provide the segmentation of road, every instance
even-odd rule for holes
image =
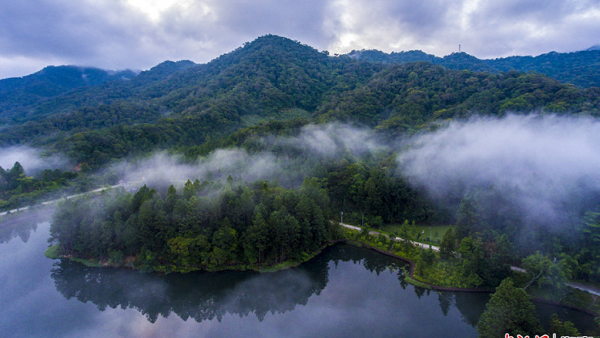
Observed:
[[[414,241],[411,241],[411,243],[418,246],[422,248],[427,248],[432,247],[430,248],[434,251],[439,251],[439,247],[427,244]],[[347,228],[359,231],[361,231],[360,227],[347,224],[341,223],[341,225]],[[388,235],[385,235],[389,238],[395,241],[403,241],[403,239],[399,237],[392,237]],[[373,231],[369,231],[369,234],[372,235],[378,236],[381,232]]]
[[[595,288],[573,282],[568,282],[564,284],[569,287],[578,289],[595,295],[600,297],[600,290]],[[360,227],[347,224],[341,223],[341,225],[347,228],[359,231],[361,231]],[[515,266],[511,266],[511,270],[523,273],[527,273],[526,270]],[[430,245],[418,242],[411,241],[415,245],[419,246],[422,248],[428,248]],[[402,241],[403,239],[399,237],[392,237],[385,235],[389,238],[398,241]],[[377,236],[381,233],[380,232],[374,231],[369,231],[369,234]],[[439,247],[435,246],[431,246],[432,250],[439,251]]]
[[[100,192],[105,190],[118,187],[123,185],[124,184],[120,184],[116,185],[102,188],[100,188],[90,191],[84,193],[71,195],[66,197],[64,197],[64,199],[69,199],[78,197],[83,196],[88,194]],[[26,206],[26,207],[19,208],[0,213],[0,216],[6,215],[8,213],[13,213],[26,210],[30,208],[30,206]],[[63,198],[58,199],[49,201],[42,202],[39,204],[43,205],[47,205],[55,203],[63,199]]]

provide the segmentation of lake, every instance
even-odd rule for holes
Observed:
[[[50,209],[25,213],[22,220],[0,220],[0,309],[0,333],[4,337],[291,337],[477,337],[476,325],[490,294],[438,292],[421,289],[404,282],[404,262],[367,249],[341,244],[329,248],[314,259],[296,268],[274,273],[236,272],[174,274],[167,275],[145,274],[128,269],[92,268],[67,260],[52,260],[44,257],[49,231]],[[546,316],[556,311],[561,318],[573,321],[580,327],[593,328],[593,318],[580,312],[547,305],[537,305],[539,314]]]

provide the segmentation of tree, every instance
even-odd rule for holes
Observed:
[[[522,260],[523,268],[527,271],[528,275],[531,279],[525,286],[524,289],[527,289],[534,281],[538,280],[538,286],[541,287],[544,285],[550,285],[557,288],[563,288],[565,281],[564,275],[561,271],[558,266],[553,263],[549,258],[540,254],[540,252],[536,252],[536,254],[528,256]]]
[[[572,322],[568,321],[561,321],[555,312],[551,317],[551,321],[549,329],[550,333],[554,333],[558,336],[570,336],[574,337],[576,336],[580,336],[579,332]]]
[[[465,197],[462,201],[457,212],[456,232],[455,235],[458,240],[462,240],[463,238],[467,236],[475,229],[479,222],[479,216],[477,211],[477,207],[476,203],[473,199]]]
[[[507,333],[513,336],[520,335],[528,335],[532,336],[540,333],[542,329],[533,304],[524,289],[515,287],[512,279],[506,278],[500,285],[487,304],[486,309],[481,316],[477,325],[477,330],[481,338],[492,338],[503,337]]]
[[[414,239],[415,232],[414,221],[412,225],[412,227],[406,219],[401,226],[398,232],[399,237],[403,240],[406,253],[410,252],[409,248],[413,245],[412,242]]]
[[[449,228],[444,235],[441,242],[440,243],[439,254],[440,252],[440,258],[444,259],[448,259],[452,257],[456,246],[456,242],[452,228]]]
[[[587,247],[592,249],[592,253],[597,259],[600,254],[600,212],[586,212],[584,218],[584,224],[583,231],[585,235],[585,238],[588,243]]]

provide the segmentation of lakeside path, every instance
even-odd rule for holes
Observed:
[[[420,247],[426,249],[430,247],[433,251],[439,251],[439,247],[414,241],[411,241],[411,243]],[[361,231],[360,227],[342,223],[340,223],[343,227],[354,230]],[[383,234],[392,240],[397,241],[402,241],[403,239],[399,237],[393,237],[386,234]],[[377,236],[382,233],[375,231],[369,231],[369,234]]]
[[[564,284],[569,287],[581,290],[592,294],[596,296],[600,296],[600,291],[599,289],[578,283],[572,282],[568,282]],[[418,246],[422,248],[426,248],[431,247],[431,249],[435,251],[439,251],[439,247],[418,242],[411,241],[411,243]],[[361,227],[340,223],[343,227],[354,230],[361,231]],[[515,266],[510,266],[511,270],[523,273],[527,273],[526,270]],[[404,239],[398,237],[394,237],[386,235],[389,238],[396,241],[400,241]],[[369,234],[377,236],[382,233],[375,231],[369,231]]]
[[[119,184],[117,185],[100,188],[86,192],[72,195],[58,199],[42,202],[38,204],[41,205],[47,205],[51,204],[56,203],[64,199],[69,199],[78,197],[83,196],[89,194],[95,193],[114,188],[116,188],[123,185],[124,184]],[[30,209],[30,206],[27,206],[19,208],[0,213],[0,217],[9,213],[13,213]]]

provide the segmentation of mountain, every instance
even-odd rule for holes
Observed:
[[[159,149],[187,152],[207,144],[218,145],[218,141],[234,132],[270,121],[296,121],[289,124],[266,124],[271,131],[280,132],[286,128],[313,122],[344,121],[372,126],[383,132],[394,133],[416,130],[435,120],[482,114],[500,115],[509,112],[527,112],[532,110],[568,114],[574,111],[599,114],[599,88],[579,89],[537,73],[507,72],[492,72],[490,64],[464,53],[456,53],[443,58],[436,58],[417,51],[387,54],[375,51],[363,51],[341,56],[330,56],[311,47],[279,36],[267,35],[246,44],[205,64],[195,64],[190,61],[166,62],[126,80],[105,81],[93,86],[79,87],[37,103],[27,104],[27,111],[2,110],[0,116],[8,121],[0,132],[0,145],[29,144],[65,153],[76,163],[86,162],[94,168],[124,156],[134,156]],[[478,71],[447,69],[452,67],[462,69],[468,65]],[[427,62],[414,62],[427,57]]]
[[[137,74],[130,70],[113,72],[96,68],[71,66],[48,66],[38,72],[32,74],[24,77],[16,78],[11,78],[0,80],[0,92],[4,93],[13,90],[17,90],[21,89],[25,92],[44,97],[54,96],[72,89],[97,85],[110,80],[119,79],[130,79]]]
[[[21,113],[26,111],[30,108],[50,99],[60,96],[72,91],[96,86],[109,81],[126,81],[136,76],[136,73],[130,70],[114,72],[95,68],[71,66],[48,66],[40,71],[24,77],[18,78],[11,78],[0,80],[0,115],[4,121],[8,118],[15,117]]]
[[[546,75],[565,83],[570,83],[581,88],[600,87],[600,50],[592,48],[585,51],[570,53],[562,53],[552,52],[535,57],[529,56],[515,56],[503,58],[482,60],[465,53],[453,53],[442,58],[419,51],[402,52],[398,53],[394,52],[389,54],[379,51],[372,50],[360,51],[353,51],[346,55],[356,59],[367,61],[389,63],[403,63],[419,61],[425,61],[440,65],[449,69],[479,71],[495,73],[514,71],[527,72],[535,72]]]

